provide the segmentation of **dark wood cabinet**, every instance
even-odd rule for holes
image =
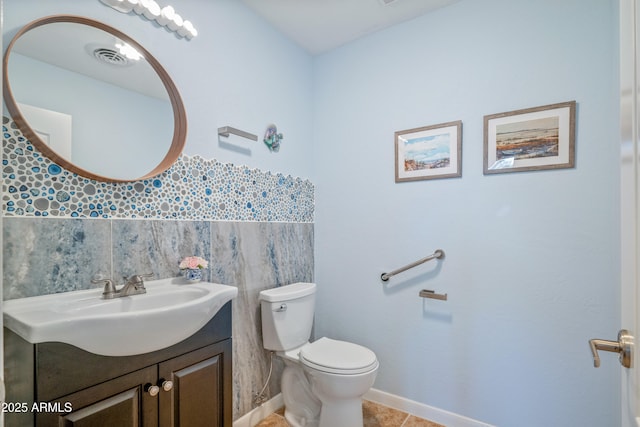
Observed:
[[[231,307],[229,302],[214,318],[197,333],[172,347],[155,352],[136,356],[118,357],[99,356],[62,343],[29,344],[12,332],[5,329],[5,370],[7,389],[6,402],[20,403],[22,410],[4,414],[7,427],[51,427],[55,426],[76,427],[232,427],[232,374]]]
[[[223,406],[224,398],[223,373],[224,375],[223,357],[219,353],[209,348],[205,348],[164,362],[159,365],[160,382],[171,381],[172,386],[169,392],[160,392],[160,427],[197,426],[225,426],[224,421],[225,410]]]
[[[147,384],[155,384],[158,370],[153,367],[149,367],[54,400],[50,403],[52,409],[63,409],[63,412],[49,411],[36,413],[36,426],[58,426],[73,427],[96,426],[147,427],[158,427],[158,397],[149,395]]]

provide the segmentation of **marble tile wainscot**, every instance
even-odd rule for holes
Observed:
[[[89,288],[91,277],[99,272],[116,278],[136,272],[152,272],[155,278],[173,277],[179,274],[177,266],[181,256],[200,255],[210,260],[210,267],[206,273],[206,280],[237,286],[240,292],[233,305],[234,368],[234,420],[253,409],[252,395],[260,390],[268,374],[269,357],[262,347],[258,294],[261,290],[295,282],[313,280],[313,251],[314,223],[153,220],[5,217],[3,223],[3,274],[4,298],[9,299]],[[278,381],[283,366],[276,361],[268,396],[280,393]]]

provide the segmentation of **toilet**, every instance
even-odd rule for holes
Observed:
[[[294,427],[363,427],[362,406],[362,397],[373,385],[379,365],[375,353],[368,348],[352,343],[324,337],[309,343],[313,323],[316,288],[315,283],[295,283],[289,285],[261,291],[259,297],[261,304],[263,340],[264,349],[273,351],[284,360],[285,366],[282,376],[281,386],[285,407],[285,418]]]

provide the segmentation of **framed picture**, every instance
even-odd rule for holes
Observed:
[[[461,177],[462,153],[461,149],[462,143],[462,121],[455,121],[446,123],[395,132],[395,181],[399,182],[456,177]]]
[[[576,101],[567,102],[491,115],[484,116],[484,175],[488,174],[566,168],[573,168],[575,160],[575,119]]]

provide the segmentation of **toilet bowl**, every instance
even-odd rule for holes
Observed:
[[[334,340],[324,337],[311,344],[302,348],[300,352],[300,358],[302,366],[310,381],[314,395],[322,402],[319,427],[340,426],[363,426],[362,407],[362,397],[373,385],[377,372],[379,364],[374,353],[365,347],[347,342]]]
[[[285,418],[294,427],[362,427],[362,397],[374,383],[379,365],[374,352],[367,348],[353,343],[323,337],[313,342],[309,342],[313,317],[316,284],[311,283],[298,283],[260,292],[262,315],[263,342],[266,349],[274,351],[285,361],[281,384],[282,394],[285,404]]]

